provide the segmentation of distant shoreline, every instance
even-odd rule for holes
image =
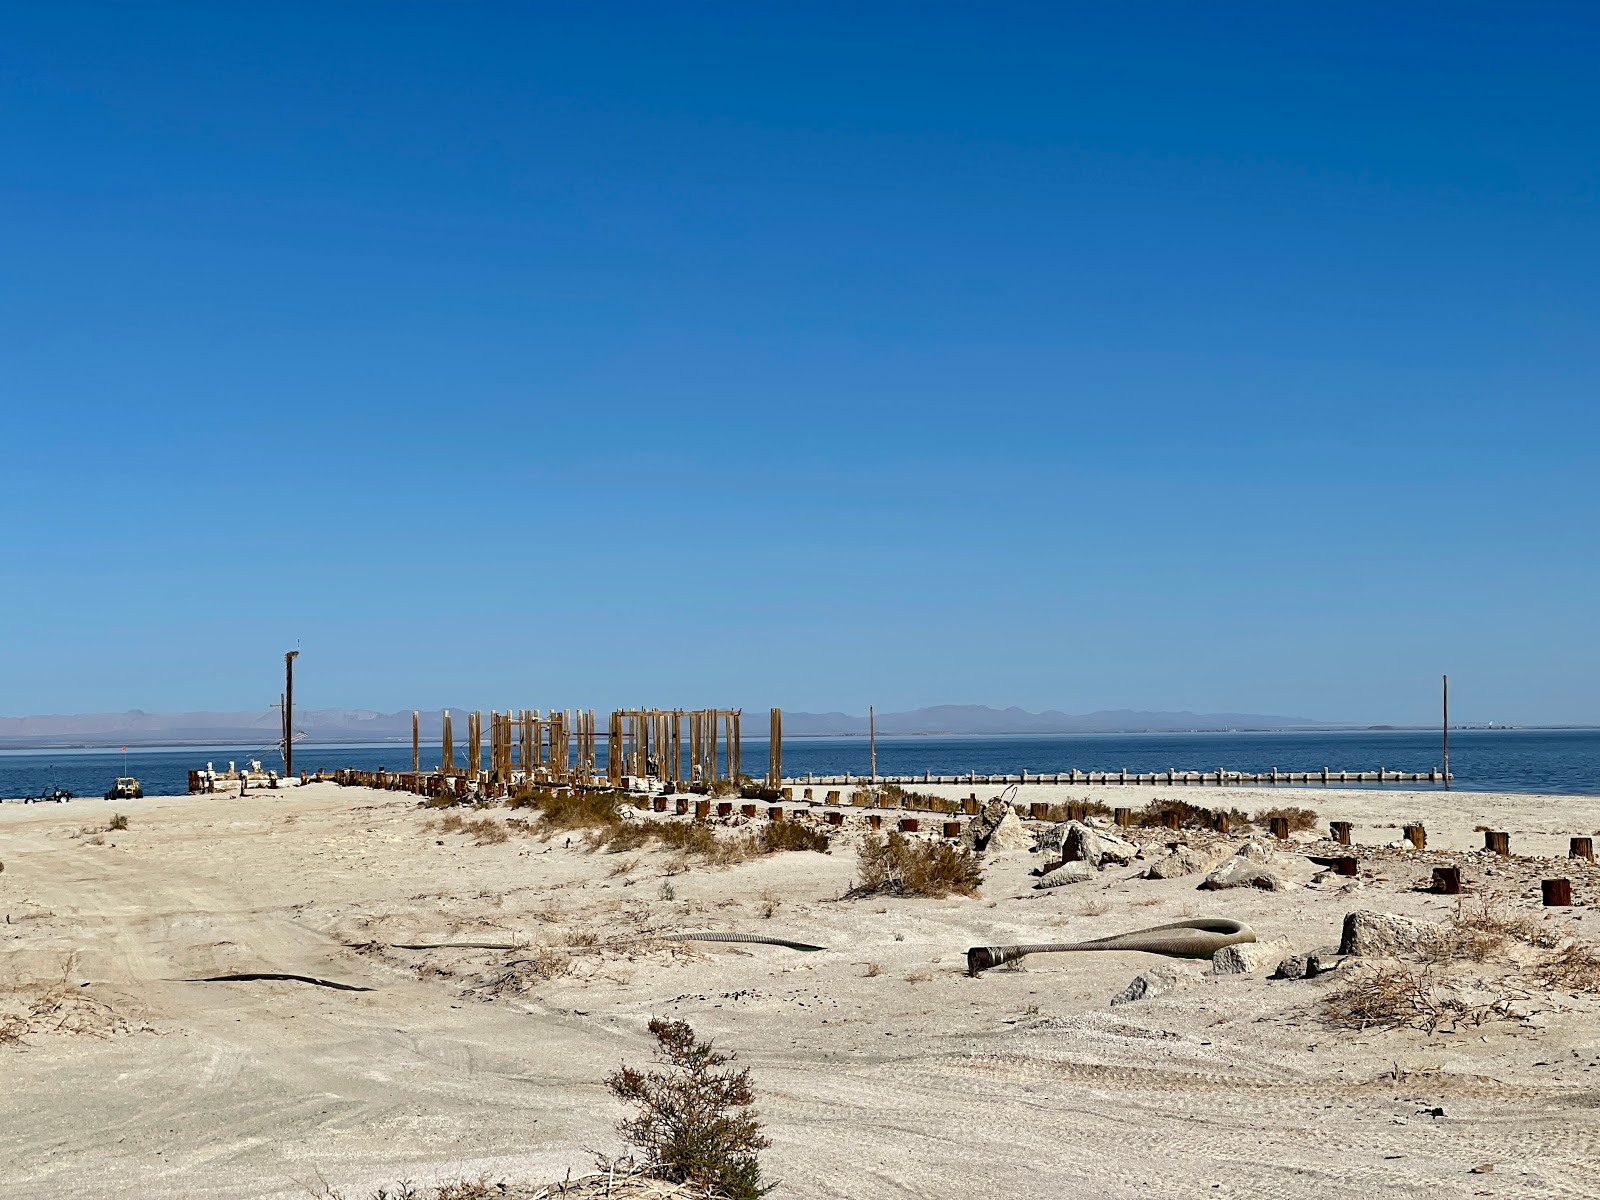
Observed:
[[[879,733],[879,742],[895,739],[1064,739],[1143,736],[1168,737],[1261,734],[1353,734],[1438,732],[1438,725],[1345,725],[1313,727],[1215,727],[1181,730],[1140,728],[1061,731],[975,732],[945,731]],[[187,750],[206,751],[232,750],[242,754],[274,752],[277,746],[235,740],[213,741],[117,741],[0,742],[0,753],[79,752],[126,752]],[[1600,730],[1600,725],[1502,725],[1452,724],[1450,732],[1579,732]],[[323,740],[296,742],[296,749],[409,747],[410,738],[387,739]],[[869,740],[869,733],[837,732],[831,733],[785,734],[784,741]],[[766,742],[765,734],[743,736],[744,743]],[[437,738],[422,740],[421,746],[438,748],[442,743]]]

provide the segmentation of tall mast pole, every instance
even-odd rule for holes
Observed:
[[[1444,786],[1445,790],[1450,790],[1449,745],[1449,715],[1448,674],[1442,676],[1442,731]]]
[[[283,717],[284,725],[284,747],[285,777],[293,777],[292,753],[293,733],[292,719],[293,703],[293,662],[300,652],[296,650],[285,653],[286,677]]]

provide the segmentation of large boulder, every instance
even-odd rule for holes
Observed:
[[[1145,872],[1145,878],[1157,880],[1176,878],[1205,871],[1216,865],[1216,856],[1188,846],[1177,846],[1169,853],[1151,863]]]
[[[1034,885],[1036,890],[1092,881],[1096,876],[1096,869],[1083,860],[1065,863],[1042,876]]]
[[[1152,967],[1135,976],[1127,988],[1111,999],[1110,1004],[1114,1007],[1122,1004],[1156,997],[1171,991],[1178,986],[1179,978],[1177,971],[1164,967]]]
[[[1238,887],[1254,887],[1262,890],[1281,891],[1287,886],[1283,879],[1266,867],[1240,855],[1235,855],[1210,872],[1198,887],[1204,890],[1221,890]]]
[[[1344,920],[1339,949],[1340,955],[1373,956],[1393,956],[1425,952],[1441,947],[1450,936],[1444,926],[1397,915],[1363,910],[1348,913]]]
[[[1008,815],[1015,816],[1014,811],[1009,803],[997,798],[987,802],[967,825],[961,836],[961,842],[967,849],[982,850],[987,849],[992,835]]]
[[[1002,818],[990,834],[984,848],[989,851],[1012,850],[1027,850],[1033,847],[1033,838],[1015,811],[1008,811]]]
[[[1279,937],[1264,941],[1235,943],[1218,949],[1212,957],[1212,969],[1214,974],[1246,974],[1274,968],[1294,951],[1292,945],[1287,938]]]

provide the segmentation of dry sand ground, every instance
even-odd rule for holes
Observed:
[[[621,1060],[645,1060],[649,1015],[684,1017],[751,1066],[773,1145],[765,1160],[787,1196],[1594,1196],[1600,1154],[1600,1000],[1583,993],[1533,991],[1517,1010],[1533,1016],[1438,1034],[1328,1028],[1317,1005],[1344,973],[1302,982],[1208,975],[1204,964],[1179,964],[1188,985],[1157,999],[1110,1009],[1109,999],[1156,959],[1136,954],[1046,956],[972,980],[962,970],[968,945],[1092,937],[1197,915],[1235,916],[1304,948],[1336,943],[1343,913],[1358,907],[1445,919],[1456,902],[1412,890],[1429,866],[1401,852],[1364,853],[1369,874],[1353,892],[1322,882],[1302,855],[1280,856],[1290,891],[1196,892],[1197,877],[1144,881],[1139,862],[1078,886],[1034,892],[1028,851],[992,854],[981,898],[840,900],[854,874],[853,837],[837,839],[832,854],[789,853],[718,870],[695,866],[673,876],[668,853],[595,854],[519,834],[498,845],[444,832],[406,796],[323,785],[257,795],[0,807],[0,1013],[43,1003],[21,1041],[0,1046],[0,1196],[114,1198],[304,1196],[318,1174],[353,1198],[404,1175],[420,1182],[480,1173],[543,1181],[590,1169],[589,1148],[616,1152],[619,1109],[599,1082]],[[1600,829],[1600,797],[1243,789],[1177,794],[1200,804],[1310,804],[1326,819],[1354,819],[1357,843],[1389,843],[1403,820],[1425,819],[1431,846],[1477,847],[1479,823],[1510,830],[1516,852],[1564,855],[1567,835]],[[536,951],[400,950],[360,944],[455,940],[542,942],[697,929],[750,931],[824,943],[827,953],[716,945],[578,953],[572,974],[540,979]],[[1542,874],[1574,874],[1580,900],[1600,901],[1595,872],[1467,860],[1467,879],[1553,925],[1600,938],[1600,910],[1581,906],[1546,917],[1526,890]],[[1137,803],[1166,789],[1028,787],[1019,798]],[[245,971],[295,972],[372,988],[358,993],[287,982],[185,982],[193,977]],[[89,837],[114,808],[130,828]]]

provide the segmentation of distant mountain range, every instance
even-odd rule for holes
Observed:
[[[1075,715],[1052,710],[1035,714],[1016,707],[1001,709],[972,705],[944,705],[876,715],[876,731],[883,735],[981,735],[1148,732],[1334,728],[1335,724],[1308,718],[1234,713],[1156,712],[1117,710]],[[274,746],[279,738],[279,715],[273,708],[255,712],[121,713],[0,718],[0,748],[200,744]],[[362,709],[297,710],[295,728],[313,743],[408,742],[411,735],[411,711],[384,713]],[[868,717],[840,713],[784,712],[785,737],[867,735]],[[423,740],[436,742],[441,724],[441,709],[421,713]],[[746,729],[751,738],[766,734],[765,711],[747,713]],[[453,709],[457,742],[465,737],[465,709]]]

